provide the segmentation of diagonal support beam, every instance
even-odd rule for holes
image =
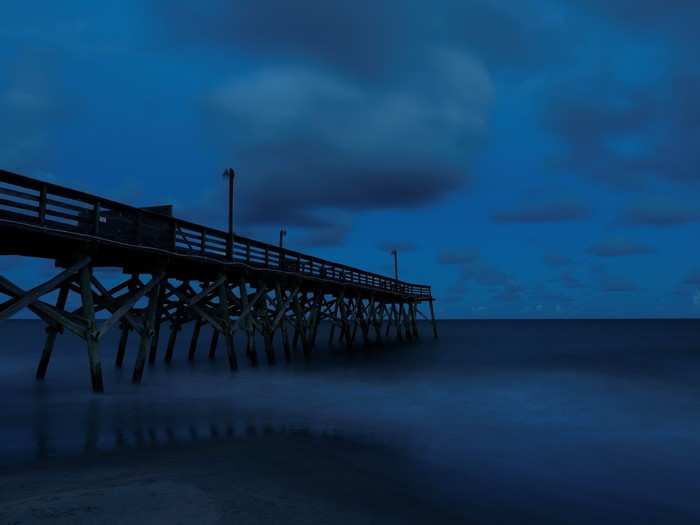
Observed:
[[[274,319],[272,323],[272,330],[274,331],[282,320],[289,307],[289,306],[299,289],[299,286],[297,286],[288,298],[284,302],[284,304],[279,307],[279,311],[277,315]],[[278,305],[281,300],[282,295],[280,286],[277,284],[277,291]]]
[[[48,324],[54,324],[64,327],[83,339],[85,332],[85,327],[82,321],[75,319],[68,314],[40,300],[35,300],[33,303],[27,306],[30,310],[38,316]],[[3,292],[15,297],[20,297],[28,292],[18,287],[8,280],[0,276],[0,288]]]
[[[20,297],[10,301],[9,305],[0,311],[0,320],[5,319],[10,317],[20,310],[30,305],[40,297],[54,290],[71,278],[82,269],[89,265],[91,258],[85,257],[64,271],[60,273],[48,281],[30,290]]]
[[[103,322],[98,331],[97,338],[100,339],[117,323],[125,316],[127,315],[133,306],[135,304],[155,287],[165,278],[165,272],[161,272],[153,277],[147,284],[143,286],[132,295],[126,299],[122,306],[107,320]]]

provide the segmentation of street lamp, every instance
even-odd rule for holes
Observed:
[[[394,267],[395,279],[398,285],[398,254],[397,249],[392,249],[391,254],[393,255],[394,259]]]
[[[283,240],[286,235],[287,235],[287,231],[283,226],[280,230],[279,235],[279,247],[281,251],[283,248]]]
[[[228,194],[228,235],[226,247],[226,254],[228,258],[233,258],[233,241],[234,237],[233,226],[233,206],[234,188],[235,172],[232,168],[228,168],[223,173],[223,177],[228,180],[229,189]]]
[[[279,258],[279,265],[281,269],[284,268],[285,259],[284,248],[284,238],[287,234],[287,230],[282,226],[279,233],[279,247],[280,251]]]

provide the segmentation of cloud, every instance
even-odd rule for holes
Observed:
[[[548,85],[546,99],[541,112],[541,121],[544,127],[558,142],[557,151],[553,157],[553,166],[558,170],[573,173],[600,181],[617,188],[636,189],[646,186],[653,178],[685,184],[700,182],[700,149],[698,141],[700,134],[700,99],[696,96],[700,86],[700,73],[675,66],[658,70],[658,77],[641,82],[630,82],[614,72],[605,70],[573,77]]]
[[[427,6],[419,2],[407,2],[399,0],[361,0],[351,3],[316,0],[299,0],[295,2],[279,2],[275,0],[210,0],[193,5],[185,0],[159,0],[154,3],[156,19],[163,25],[166,35],[179,43],[225,49],[264,61],[284,56],[291,60],[302,59],[344,70],[358,76],[377,79],[395,74],[397,69],[411,69],[428,44],[443,43],[468,50],[495,65],[522,68],[540,65],[547,59],[561,55],[561,47],[553,45],[558,35],[552,33],[551,17],[532,16],[532,10],[537,7],[537,1],[528,0],[516,3],[487,0],[438,0]]]
[[[631,224],[651,225],[661,227],[666,227],[700,221],[700,210],[696,203],[667,196],[661,197],[657,197],[659,196],[636,202],[625,210],[622,215],[622,221]]]
[[[553,199],[543,202],[532,202],[524,204],[510,210],[498,212],[493,215],[493,220],[498,223],[555,223],[580,220],[590,216],[590,211],[587,206],[572,199]]]
[[[589,248],[588,253],[600,257],[617,257],[639,255],[644,255],[654,253],[655,249],[645,244],[627,240],[622,238],[612,238],[595,244]]]
[[[604,0],[576,0],[587,10],[607,16],[617,24],[630,28],[639,30],[646,37],[651,33],[662,34],[673,39],[679,39],[683,41],[688,37],[697,39],[697,32],[693,30],[700,22],[700,13],[696,0],[675,0],[671,2],[664,0],[618,0],[611,2]]]
[[[481,258],[477,250],[446,250],[438,255],[438,263],[446,265],[463,265],[473,263]]]
[[[539,2],[531,0],[514,3],[489,0],[438,0],[430,5],[396,0],[363,0],[351,4],[313,0],[281,3],[273,0],[204,1],[194,6],[184,0],[156,1],[153,10],[163,36],[187,48],[237,57],[240,68],[205,97],[205,127],[214,138],[227,137],[221,144],[221,156],[234,159],[237,166],[257,179],[248,185],[246,205],[257,212],[242,211],[251,221],[276,223],[297,216],[301,209],[310,214],[319,208],[358,210],[419,207],[428,204],[471,181],[471,156],[488,134],[488,121],[494,90],[489,69],[501,67],[525,71],[562,58],[563,47],[555,45],[560,34],[554,16],[532,16]]]
[[[610,273],[606,266],[600,265],[595,265],[592,270],[594,274],[598,278],[601,291],[606,292],[632,292],[639,291],[639,286],[631,280],[628,277]]]
[[[345,241],[351,229],[350,225],[346,224],[331,224],[307,230],[306,236],[301,239],[298,243],[303,247],[333,247],[342,245]]]
[[[460,296],[464,295],[468,286],[473,285],[481,288],[491,295],[492,300],[497,303],[512,303],[522,299],[523,287],[512,276],[481,256],[477,251],[461,249],[445,251],[438,256],[439,264],[456,266],[460,271],[458,279],[447,291],[453,302]]]
[[[524,290],[522,286],[514,282],[510,281],[503,284],[503,287],[492,296],[494,300],[500,303],[512,303],[521,301],[523,298],[523,294]]]
[[[686,276],[681,282],[681,286],[700,286],[700,269],[696,268],[690,270]]]
[[[425,65],[425,76],[412,83],[371,88],[330,72],[304,65],[280,65],[267,67],[233,79],[210,94],[206,101],[208,119],[219,136],[226,137],[224,147],[236,161],[237,169],[250,175],[240,186],[246,197],[241,210],[252,222],[276,222],[320,209],[360,210],[419,207],[437,199],[469,181],[470,150],[485,132],[491,89],[489,76],[479,64],[467,55],[445,50],[436,50],[430,63]]]

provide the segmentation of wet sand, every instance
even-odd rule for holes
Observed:
[[[271,524],[319,523],[338,524],[464,523],[464,519],[446,505],[433,500],[430,485],[421,483],[421,475],[387,450],[338,440],[305,436],[271,435],[252,438],[169,445],[154,449],[142,448],[51,460],[29,466],[17,466],[0,470],[0,524],[122,524],[126,523]]]

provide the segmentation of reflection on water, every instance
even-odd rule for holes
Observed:
[[[192,414],[177,415],[167,412],[145,411],[138,405],[128,407],[107,405],[101,399],[91,399],[80,409],[62,413],[60,418],[50,417],[46,405],[39,402],[33,415],[32,440],[34,444],[33,456],[37,461],[65,455],[102,453],[114,450],[155,448],[192,443],[231,441],[273,435],[289,435],[327,439],[339,437],[335,428],[321,426],[302,426],[298,424],[267,421],[251,415],[237,417],[222,410],[218,413],[211,412],[199,417]],[[13,460],[29,460],[32,456],[28,448],[24,450],[14,450]],[[67,426],[71,432],[66,433]]]
[[[0,397],[9,402],[0,421],[0,464],[70,455],[253,438],[268,434],[296,434],[380,443],[422,468],[435,491],[459,505],[476,502],[490,517],[502,509],[540,518],[540,524],[564,513],[571,523],[615,522],[640,523],[652,516],[660,523],[700,523],[700,507],[696,487],[700,472],[700,328],[694,321],[642,321],[510,322],[443,322],[438,343],[426,337],[417,345],[394,345],[348,354],[341,348],[320,350],[314,361],[252,369],[244,365],[238,374],[229,374],[224,358],[210,361],[202,351],[191,366],[187,360],[188,334],[183,333],[172,364],[148,368],[142,386],[130,385],[130,367],[137,348],[129,346],[124,371],[111,367],[118,340],[108,338],[102,346],[107,394],[98,397],[90,393],[85,352],[82,343],[65,335],[59,339],[45,383],[35,384],[32,379],[43,332],[29,322],[0,324]]]

